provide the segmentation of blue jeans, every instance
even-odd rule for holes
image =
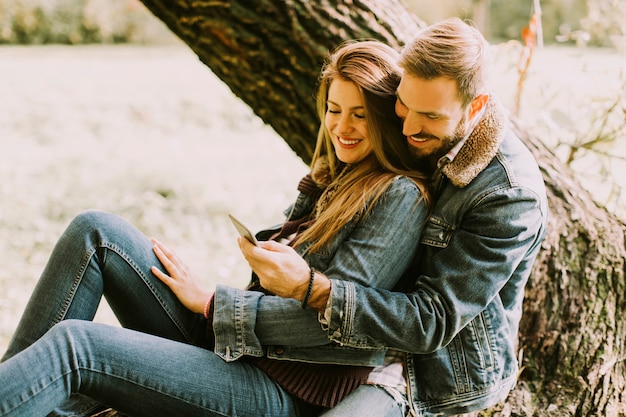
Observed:
[[[0,365],[0,415],[7,417],[45,416],[69,398],[72,393],[79,393],[133,416],[299,416],[298,403],[259,369],[243,361],[226,363],[207,348],[206,321],[203,316],[190,312],[176,298],[150,271],[151,266],[160,264],[153,252],[150,240],[124,220],[104,212],[88,211],[76,217],[58,241],[35,289]],[[91,323],[103,295],[124,328]]]
[[[407,406],[406,401],[400,403],[397,401],[383,389],[379,387],[371,385],[362,385],[339,402],[335,407],[324,412],[319,415],[321,417],[402,417],[405,415]]]

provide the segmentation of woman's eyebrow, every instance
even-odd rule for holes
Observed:
[[[358,105],[360,106],[354,106],[349,108],[349,110],[362,109],[366,108],[362,105]],[[338,107],[342,107],[340,105],[336,103],[331,100],[327,100],[327,104],[331,104]]]

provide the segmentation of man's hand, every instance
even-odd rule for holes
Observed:
[[[254,246],[245,239],[240,237],[238,241],[241,251],[252,269],[258,275],[262,287],[279,296],[286,298],[292,298],[300,301],[304,298],[309,284],[310,274],[310,268],[306,261],[291,247],[272,241],[259,242],[259,246]],[[312,294],[308,304],[319,311],[324,311],[330,292],[330,280],[321,273],[316,272]]]
[[[206,290],[201,280],[193,274],[187,265],[183,263],[173,251],[157,240],[153,239],[153,250],[165,268],[168,274],[162,271],[155,266],[152,267],[152,272],[156,276],[171,289],[182,304],[194,313],[204,313],[204,308],[207,301],[211,296],[213,292]]]

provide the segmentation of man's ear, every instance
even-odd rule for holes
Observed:
[[[483,94],[478,96],[470,103],[469,107],[469,111],[468,120],[473,120],[475,116],[477,116],[483,109],[487,103],[489,99],[489,94]]]

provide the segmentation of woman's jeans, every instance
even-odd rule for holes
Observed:
[[[203,316],[188,311],[164,284],[149,271],[153,264],[163,268],[153,253],[151,241],[130,224],[117,217],[103,212],[89,211],[76,217],[58,241],[37,285],[0,366],[0,415],[4,417],[46,416],[74,393],[82,394],[132,416],[298,416],[296,402],[260,370],[244,361],[227,363],[207,349],[206,322]],[[103,295],[124,328],[91,323]]]

